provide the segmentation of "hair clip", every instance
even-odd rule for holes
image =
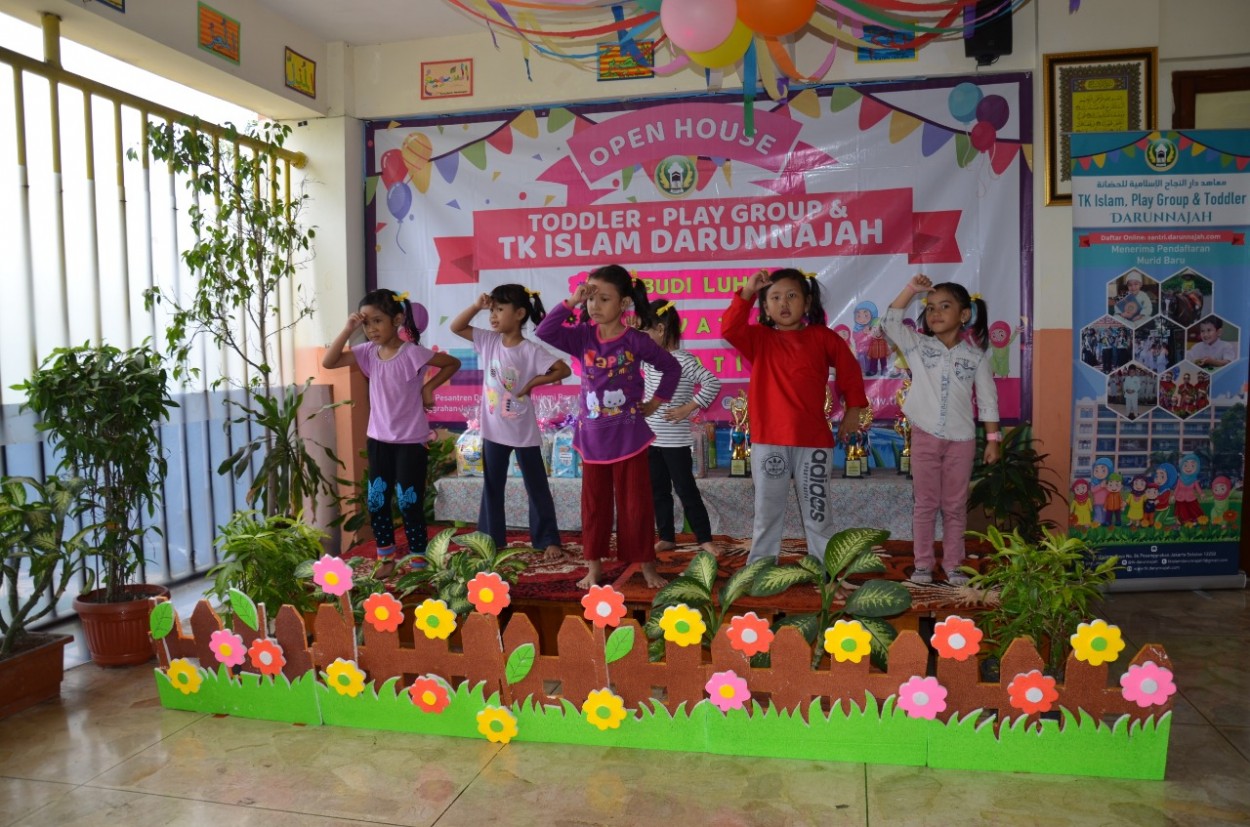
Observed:
[[[527,295],[531,297],[535,297],[540,296],[540,291],[531,289],[527,287],[523,287],[523,288]]]
[[[395,301],[406,301],[409,299],[409,295],[408,290],[402,293],[398,293],[393,291],[393,296]]]
[[[970,294],[970,300],[975,301],[982,300],[982,296],[979,292]]]
[[[674,307],[674,301],[668,301],[654,312],[657,317],[661,316]]]

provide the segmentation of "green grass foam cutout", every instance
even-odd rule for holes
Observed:
[[[203,679],[197,692],[186,694],[175,688],[161,668],[155,670],[158,692],[162,705],[167,708],[211,714],[226,714],[255,719],[314,725],[322,724],[322,715],[317,702],[316,689],[318,685],[312,671],[291,681],[281,675],[271,678],[249,673],[231,677],[221,665],[216,673],[202,668],[198,671]]]

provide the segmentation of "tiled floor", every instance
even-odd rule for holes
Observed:
[[[159,706],[150,667],[107,671],[88,664],[68,671],[62,697],[0,722],[0,825],[320,825],[361,823],[418,825],[682,825],[1193,825],[1250,824],[1250,595],[1240,591],[1112,595],[1103,614],[1123,628],[1132,652],[1144,642],[1162,642],[1175,662],[1180,689],[1166,781],[1150,782],[839,764],[535,744],[494,745],[481,741],[335,728],[312,728],[164,710]]]

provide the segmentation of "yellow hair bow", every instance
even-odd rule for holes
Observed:
[[[409,299],[409,295],[408,291],[401,293],[393,293],[395,301],[405,301]]]
[[[528,296],[533,297],[540,296],[540,291],[531,289],[527,287],[523,287],[523,288]]]
[[[662,315],[674,307],[674,301],[669,301],[657,309],[655,313],[657,317]]]
[[[974,293],[970,295],[970,300],[973,301],[981,300],[983,296],[979,293]]]

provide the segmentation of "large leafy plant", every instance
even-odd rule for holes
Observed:
[[[808,554],[795,565],[779,565],[774,558],[766,558],[768,564],[754,578],[751,594],[758,597],[772,596],[799,585],[814,586],[819,594],[819,609],[815,612],[787,615],[777,622],[777,627],[791,626],[799,630],[810,644],[816,646],[819,636],[839,618],[857,619],[870,634],[871,660],[880,668],[886,668],[889,647],[897,636],[897,630],[886,618],[901,614],[911,608],[911,594],[902,583],[877,578],[856,584],[850,579],[857,576],[886,572],[886,567],[873,549],[888,538],[889,531],[866,528],[850,528],[837,533],[828,541],[822,561]],[[814,661],[818,662],[823,652],[815,647]],[[839,596],[846,596],[840,606],[834,604]]]
[[[159,527],[144,524],[143,514],[152,517],[160,500],[167,465],[160,435],[161,422],[168,419],[172,408],[178,407],[167,392],[167,373],[158,355],[146,344],[127,350],[92,344],[54,350],[27,381],[13,387],[28,394],[24,405],[39,417],[36,427],[60,455],[59,470],[86,480],[83,493],[92,503],[92,521],[99,527],[90,537],[107,603],[128,600],[126,588],[144,560],[144,536],[149,532],[159,533]]]
[[[990,526],[985,533],[973,535],[989,543],[992,550],[982,573],[973,573],[968,586],[989,593],[986,603],[991,607],[978,616],[978,624],[1000,658],[1015,637],[1030,637],[1040,650],[1048,650],[1047,669],[1051,675],[1060,675],[1070,649],[1070,638],[1080,623],[1088,621],[1104,590],[1115,578],[1119,559],[1110,556],[1100,562],[1092,549],[1080,538],[1062,536],[1043,528],[1040,542],[1030,542],[1018,532],[1005,534]]]
[[[1045,530],[1055,528],[1053,521],[1041,519],[1041,512],[1059,491],[1053,482],[1042,475],[1044,461],[1049,455],[1037,452],[1030,424],[1025,424],[1005,430],[1001,448],[1001,458],[995,464],[985,464],[982,460],[985,444],[985,431],[979,430],[974,466],[968,499],[968,510],[982,510],[994,525],[1002,531],[1018,531],[1027,540],[1038,541]]]
[[[212,582],[205,594],[216,599],[221,611],[228,616],[231,612],[230,594],[232,589],[245,593],[256,602],[265,605],[268,619],[273,619],[282,605],[291,605],[301,613],[314,610],[318,602],[313,592],[300,577],[302,564],[308,563],[311,577],[311,561],[323,555],[324,533],[297,517],[267,517],[259,511],[248,510],[235,513],[229,523],[220,528],[216,540],[220,562],[207,573]]]
[[[756,576],[773,562],[768,559],[761,559],[740,568],[726,580],[718,592],[715,588],[718,572],[717,558],[709,552],[699,551],[684,572],[658,591],[654,598],[645,630],[650,642],[650,654],[653,659],[658,659],[664,651],[663,631],[659,624],[665,609],[682,603],[701,614],[705,625],[704,644],[709,646],[724,622],[729,616],[734,602],[750,592]]]
[[[221,377],[209,383],[213,390],[225,385],[246,390],[247,402],[228,397],[225,402],[239,414],[230,421],[255,424],[259,433],[218,467],[219,473],[243,474],[258,457],[257,480],[248,491],[248,503],[270,516],[297,514],[321,495],[336,499],[335,478],[325,475],[296,429],[306,388],[285,387],[276,373],[278,337],[314,313],[311,303],[298,298],[292,306],[282,307],[281,297],[294,294],[293,284],[300,266],[311,256],[315,229],[304,226],[300,218],[308,197],[305,193],[281,195],[279,154],[291,130],[285,125],[263,123],[242,134],[228,124],[224,136],[212,138],[197,120],[186,124],[149,124],[147,136],[151,155],[184,179],[195,198],[187,210],[195,240],[181,255],[195,282],[189,299],[155,286],[144,293],[148,309],[163,304],[171,309],[165,338],[175,364],[174,378],[187,379],[199,375],[195,342],[205,335],[218,347],[232,353],[245,368],[242,379]],[[336,468],[341,464],[331,451],[322,448]]]
[[[86,539],[95,529],[95,525],[86,525],[73,532],[72,528],[90,514],[91,502],[83,496],[88,481],[72,477],[50,477],[45,482],[27,477],[5,477],[0,482],[0,591],[6,602],[5,611],[0,612],[0,660],[10,657],[26,635],[30,624],[48,614],[83,570],[85,556],[90,551]]]
[[[465,615],[473,608],[468,599],[468,582],[481,572],[493,572],[509,583],[515,584],[526,565],[521,555],[534,550],[523,547],[513,547],[498,549],[490,535],[479,532],[454,535],[454,529],[449,528],[430,539],[424,553],[425,567],[410,571],[405,571],[409,563],[415,562],[420,555],[412,555],[396,561],[395,571],[402,573],[395,578],[392,588],[401,599],[417,591],[428,591],[444,601],[452,612],[458,615]],[[460,550],[452,549],[453,542]]]

